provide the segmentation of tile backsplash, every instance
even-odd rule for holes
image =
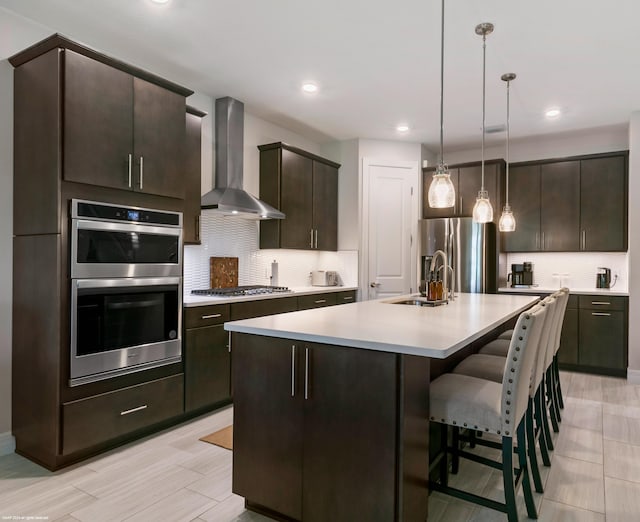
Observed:
[[[615,275],[619,275],[614,289],[620,291],[628,291],[628,253],[624,252],[569,252],[565,253],[553,252],[540,252],[538,253],[520,253],[502,254],[500,261],[500,286],[507,286],[506,278],[511,269],[511,264],[529,261],[533,263],[534,283],[543,288],[553,289],[558,288],[562,285],[571,288],[590,289],[596,287],[596,272],[598,267],[610,267],[613,281]]]
[[[267,285],[271,284],[271,265],[274,260],[278,263],[278,285],[293,287],[310,286],[310,270],[335,270],[340,274],[341,284],[348,286],[358,286],[358,251],[340,251],[336,252],[275,249],[259,250],[259,222],[235,217],[229,217],[205,210],[201,214],[201,245],[185,245],[184,266],[184,292],[188,293],[194,289],[209,288],[209,257],[214,256],[231,256],[238,257],[238,281],[240,285],[260,284]]]

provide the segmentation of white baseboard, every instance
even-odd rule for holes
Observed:
[[[15,452],[15,439],[9,431],[4,433],[0,433],[0,456],[6,455]]]
[[[640,384],[640,370],[635,370],[628,368],[627,371],[627,380],[629,384]]]

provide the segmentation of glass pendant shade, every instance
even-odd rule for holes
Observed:
[[[454,206],[455,202],[455,189],[452,181],[451,180],[449,172],[444,165],[439,165],[433,176],[428,192],[428,203],[431,208],[449,208]]]
[[[502,212],[499,222],[499,232],[511,232],[515,231],[516,227],[516,221],[512,211],[509,205],[505,205]]]
[[[480,190],[478,194],[472,213],[473,221],[479,223],[487,223],[493,221],[493,209],[486,190]]]

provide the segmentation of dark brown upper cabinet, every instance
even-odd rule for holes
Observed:
[[[450,175],[456,191],[455,207],[443,209],[431,208],[428,203],[428,191],[435,168],[431,167],[423,170],[423,218],[456,217],[471,217],[478,193],[481,187],[482,181],[481,176],[482,172],[480,162],[449,166]],[[485,162],[485,188],[488,192],[490,200],[494,208],[494,223],[498,222],[501,210],[498,206],[500,199],[500,185],[504,164],[504,160],[490,160]]]
[[[503,251],[511,252],[562,251],[627,251],[627,151],[555,160],[546,160],[512,165],[510,169],[510,204],[516,218],[516,232],[502,234]]]
[[[541,209],[541,223],[540,251],[577,251],[579,247],[580,197],[580,161],[566,161],[541,165],[540,178],[541,188],[540,195]]]
[[[627,158],[625,154],[608,157],[589,159],[581,161],[581,184],[580,199],[581,203],[580,224],[580,249],[587,251],[626,251],[628,234],[627,229]]]
[[[516,209],[514,213],[516,220],[516,231],[502,234],[502,243],[504,251],[521,252],[528,252],[539,251],[540,245],[540,165],[530,165],[528,166],[510,166],[509,173],[510,183],[509,202],[512,209]]]
[[[285,213],[286,219],[261,221],[260,226],[260,248],[282,248],[312,250],[337,250],[337,232],[338,164],[297,148],[279,142],[260,146],[260,198]]]
[[[185,96],[68,49],[63,55],[64,81],[63,124],[64,132],[63,176],[64,180],[184,199],[185,117]]]
[[[200,244],[201,188],[201,130],[202,118],[207,114],[187,105],[186,120],[186,130],[184,176],[184,199],[183,226],[183,240],[185,244]]]

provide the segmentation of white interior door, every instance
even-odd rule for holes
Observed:
[[[418,215],[418,189],[419,179],[417,162],[379,161],[363,159],[363,221],[364,225],[363,230],[363,277],[361,295],[373,299],[407,294],[416,291],[415,284],[416,258],[415,243]]]

